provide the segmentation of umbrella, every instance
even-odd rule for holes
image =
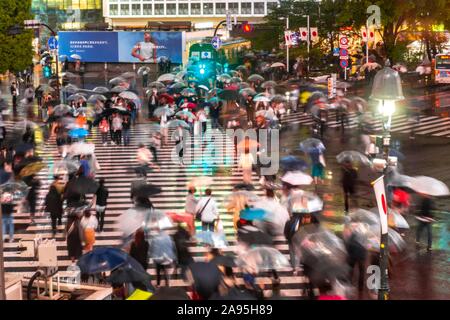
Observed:
[[[412,178],[411,189],[418,193],[439,197],[440,196],[446,196],[450,195],[450,191],[446,184],[441,181],[431,177],[423,176],[417,176]]]
[[[73,138],[79,138],[86,137],[89,133],[89,131],[83,128],[76,128],[69,131],[69,136]]]
[[[241,82],[238,84],[239,88],[240,89],[249,88],[250,86],[250,84],[246,82]]]
[[[219,266],[223,266],[232,268],[237,266],[236,262],[235,261],[235,257],[234,257],[227,255],[219,255],[215,257],[210,261],[210,262],[215,264]]]
[[[242,267],[257,271],[257,272],[264,271],[278,270],[291,267],[287,258],[283,254],[276,249],[270,247],[262,246],[251,249],[246,253],[238,257],[237,264]]]
[[[161,188],[150,184],[142,184],[137,187],[132,189],[132,194],[137,197],[140,197],[147,198],[154,195],[158,194],[162,192]]]
[[[270,98],[268,97],[264,94],[260,94],[256,95],[253,99],[253,101],[258,102],[266,102],[264,103],[270,102]]]
[[[293,213],[311,213],[321,211],[323,208],[323,202],[318,195],[314,194],[314,193],[301,190],[296,190],[291,192],[292,193],[289,199],[289,211]]]
[[[388,217],[389,226],[393,228],[404,229],[409,229],[409,225],[406,220],[400,213],[395,210],[390,210]]]
[[[304,173],[300,171],[290,171],[285,174],[281,179],[282,182],[287,183],[290,185],[295,186],[305,185],[309,185],[312,183],[313,179],[311,176]]]
[[[264,77],[260,76],[262,75],[257,74],[253,74],[249,76],[247,80],[251,82],[264,81]]]
[[[24,182],[20,181],[9,181],[5,183],[0,185],[1,195],[1,203],[9,203],[15,201],[22,200],[27,195],[29,188]]]
[[[238,83],[242,82],[242,79],[238,77],[233,77],[230,79],[230,83]]]
[[[357,209],[352,211],[351,211],[348,216],[348,217],[352,222],[365,223],[369,225],[379,225],[379,218],[377,214],[371,211],[370,211],[363,209]]]
[[[161,89],[159,88],[164,88],[165,86],[162,82],[156,81],[152,82],[147,86],[150,88],[156,88]]]
[[[72,101],[79,100],[87,101],[86,97],[78,93],[71,95],[67,98],[68,101]]]
[[[177,287],[160,287],[153,295],[150,299],[151,300],[190,300],[190,299],[186,292],[183,288]]]
[[[73,192],[77,194],[91,194],[95,193],[98,189],[99,185],[94,179],[83,176],[82,176],[75,178],[70,184],[69,191]]]
[[[186,76],[188,74],[187,71],[182,71],[178,72],[175,76],[177,81],[178,80],[183,80]]]
[[[78,75],[70,72],[65,72],[61,74],[63,78],[74,78],[78,77]]]
[[[37,161],[28,164],[23,168],[20,171],[19,176],[24,177],[30,176],[35,174],[37,173],[46,167],[45,163],[41,161]]]
[[[109,89],[105,87],[99,86],[100,87],[96,87],[92,90],[95,92],[101,94],[108,93],[109,91]]]
[[[120,93],[119,96],[123,98],[123,99],[132,100],[139,100],[139,98],[134,92],[128,91],[124,91]]]
[[[191,128],[190,127],[189,124],[182,120],[176,119],[168,122],[167,125],[169,128],[180,127],[187,129]]]
[[[238,91],[236,90],[232,90],[226,89],[224,90],[223,90],[218,93],[218,97],[223,100],[229,101],[233,101],[238,99]]]
[[[119,85],[114,87],[109,91],[112,93],[119,93],[123,92],[127,90],[125,87],[121,86],[120,87]]]
[[[55,92],[55,89],[53,88],[47,84],[43,84],[38,87],[38,91],[45,92]]]
[[[168,116],[172,116],[174,113],[174,111],[170,108],[166,106],[164,107],[158,107],[158,108],[154,110],[153,115],[156,117],[161,117],[165,115]]]
[[[222,273],[218,268],[216,264],[208,262],[195,262],[190,265],[189,269],[193,279],[193,284],[196,292],[204,299],[208,299],[213,293],[217,292],[217,290],[222,278]]]
[[[186,88],[181,91],[181,95],[185,97],[192,97],[197,95],[196,91],[194,89],[190,88]]]
[[[230,81],[232,77],[228,74],[224,74],[226,73],[219,75],[217,78],[218,81],[223,82],[228,82]]]
[[[150,73],[151,69],[149,67],[145,66],[141,67],[140,67],[137,72],[138,75],[141,76],[145,75],[149,73]]]
[[[287,102],[286,97],[282,95],[277,94],[272,97],[271,96],[270,102],[281,103]]]
[[[79,170],[80,164],[78,161],[65,159],[61,161],[54,164],[53,169],[54,175],[67,174],[75,173]]]
[[[94,104],[98,101],[106,101],[107,99],[104,95],[100,94],[94,94],[90,96],[87,101],[88,103],[92,103]]]
[[[157,81],[162,82],[171,82],[175,81],[176,76],[172,74],[168,73],[164,74],[158,77]]]
[[[120,83],[125,83],[128,81],[123,77],[119,76],[114,78],[109,81],[109,84],[112,85],[116,86],[122,84]]]
[[[179,92],[183,89],[187,87],[185,83],[183,82],[178,82],[173,84],[169,87],[169,88],[173,90],[175,90],[175,92]]]
[[[107,280],[114,285],[126,283],[151,283],[151,276],[147,273],[140,270],[136,270],[128,265],[126,266],[122,266],[112,271],[110,275]]]
[[[303,160],[291,155],[283,157],[280,161],[281,165],[285,171],[302,171],[308,168],[308,164]]]
[[[360,72],[364,72],[366,69],[370,71],[374,70],[378,68],[382,68],[381,67],[378,63],[373,62],[369,62],[364,64],[363,64],[360,69]]]
[[[342,152],[336,156],[338,163],[349,162],[347,161],[359,163],[366,165],[370,165],[371,163],[370,161],[366,156],[361,153],[357,151],[344,151]]]
[[[316,147],[320,149],[325,150],[326,149],[321,140],[314,138],[309,138],[307,139],[302,141],[299,145],[299,149],[304,152],[308,153],[310,149]]]
[[[241,65],[237,67],[236,66],[236,70],[246,71],[247,69],[248,68],[244,65]]]
[[[259,208],[263,209],[268,213],[264,217],[264,221],[268,221],[278,225],[283,228],[289,219],[289,213],[285,206],[281,204],[275,200],[271,200],[262,198],[255,201],[251,203],[253,208]]]
[[[274,63],[269,67],[274,68],[281,67],[285,68],[286,67],[283,63],[277,62]]]
[[[196,119],[196,116],[191,112],[186,110],[182,110],[182,111],[177,112],[175,115],[179,117],[185,118]]]
[[[250,246],[267,245],[272,245],[273,243],[272,237],[268,234],[264,232],[253,226],[246,226],[238,229],[238,233],[237,238],[239,242],[244,243]]]
[[[80,89],[76,86],[72,84],[68,84],[68,85],[64,87],[64,90],[65,92],[73,94],[79,91]]]
[[[188,188],[194,187],[196,188],[200,188],[212,185],[214,181],[213,177],[207,176],[197,176],[199,177],[195,177],[188,182],[187,187]]]
[[[123,213],[119,218],[118,223],[119,230],[123,232],[123,236],[127,237],[128,236],[135,233],[135,231],[146,226],[146,221],[148,221],[149,209],[139,208],[130,208]]]
[[[226,240],[225,234],[208,231],[200,231],[202,232],[197,232],[195,237],[197,242],[203,244],[205,244],[212,247],[213,248],[222,249],[227,247],[228,246],[228,242]]]
[[[34,149],[33,145],[29,144],[20,144],[16,146],[15,149],[16,154],[20,154],[23,155],[30,150]]]
[[[274,81],[269,80],[271,81],[266,81],[262,83],[261,87],[265,89],[268,88],[273,88],[277,86],[277,83]]]
[[[77,263],[81,270],[83,274],[96,274],[113,270],[121,266],[127,262],[129,258],[128,254],[121,250],[111,247],[100,247],[92,250],[92,251],[81,256]]]
[[[75,60],[81,60],[82,59],[80,55],[76,54],[73,54],[69,57]]]
[[[259,208],[254,208],[248,207],[240,211],[240,218],[248,221],[261,220],[262,220],[266,217],[267,213],[268,212],[263,209]]]
[[[244,88],[239,91],[239,94],[244,95],[255,96],[257,94],[256,91],[251,88]]]
[[[199,85],[198,88],[206,91],[209,91],[209,88],[204,85]]]

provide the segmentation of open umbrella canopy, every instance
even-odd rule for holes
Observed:
[[[268,213],[267,211],[261,208],[258,208],[248,207],[240,211],[240,218],[249,221],[260,220],[264,220],[264,219]]]
[[[290,267],[288,259],[280,252],[274,248],[264,246],[260,246],[252,249],[238,257],[237,262],[238,266],[249,269],[256,272],[276,270],[284,269]]]
[[[276,68],[280,67],[284,68],[286,67],[283,63],[279,62],[277,62],[273,63],[270,67],[272,68]]]
[[[123,83],[126,83],[127,81],[124,77],[120,76],[118,77],[116,77],[110,80],[109,79],[109,84],[115,86],[119,85]]]
[[[369,159],[364,155],[361,153],[357,151],[344,151],[342,152],[336,156],[338,163],[351,162],[358,163],[366,165],[370,165],[371,163]]]
[[[282,95],[278,94],[270,98],[270,102],[280,103],[284,103],[287,102],[286,97]]]
[[[106,87],[98,86],[100,87],[96,87],[92,90],[95,92],[101,94],[108,93],[109,91],[110,90]]]
[[[175,119],[168,122],[167,125],[170,129],[171,128],[181,127],[185,129],[189,129],[190,128],[189,124],[184,121],[179,119]]]
[[[238,83],[242,82],[242,79],[239,77],[233,77],[230,79],[230,83]]]
[[[118,85],[114,87],[109,91],[112,93],[121,93],[128,90],[126,89],[128,88],[126,88],[122,86]]]
[[[119,217],[118,222],[118,227],[120,231],[122,231],[124,236],[126,237],[135,233],[135,231],[146,226],[146,223],[149,221],[150,209],[139,208],[131,208],[127,210]]]
[[[446,196],[450,195],[450,191],[447,185],[441,181],[431,177],[423,176],[417,176],[412,178],[411,189],[418,193],[439,197],[440,196]]]
[[[124,91],[119,94],[119,95],[121,98],[129,100],[139,100],[139,96],[133,92],[129,91]]]
[[[100,94],[95,94],[91,95],[88,99],[87,102],[90,103],[94,104],[98,102],[96,101],[106,101],[107,99],[104,95]]]
[[[71,182],[69,187],[68,188],[67,193],[78,194],[83,194],[81,195],[89,194],[93,194],[98,190],[99,186],[98,181],[97,183],[94,179],[83,176],[81,176],[76,178]]]
[[[182,118],[196,119],[196,116],[191,112],[186,110],[182,110],[182,111],[177,112],[175,115]]]
[[[236,67],[236,70],[242,71],[246,71],[247,69],[248,68],[244,65],[240,65]]]
[[[80,89],[76,86],[72,84],[69,84],[65,86],[64,89],[65,92],[73,94],[79,91]]]
[[[313,179],[311,176],[300,171],[288,171],[281,179],[281,181],[290,185],[295,186],[305,185],[309,185],[312,183]]]
[[[306,153],[309,153],[312,148],[318,148],[322,150],[324,150],[326,149],[321,140],[314,138],[308,138],[299,143],[299,148],[300,150]]]
[[[84,95],[77,93],[72,95],[71,95],[66,99],[69,101],[78,101],[82,100],[83,101],[87,101],[87,99]]]
[[[217,80],[221,82],[228,82],[230,81],[232,77],[228,74],[224,73],[225,74],[222,74],[218,76],[217,75]]]
[[[24,166],[20,171],[19,176],[23,177],[27,177],[33,175],[34,175],[46,167],[45,163],[41,161],[34,161],[36,162],[32,162]]]
[[[196,89],[189,88],[185,88],[181,91],[181,95],[184,97],[192,97],[197,95],[196,91],[194,90]]]
[[[194,287],[197,293],[204,299],[208,299],[211,295],[217,291],[222,278],[222,273],[218,268],[216,264],[209,262],[196,262],[189,265],[189,272],[192,277]]]
[[[250,88],[250,84],[247,82],[241,82],[238,84],[239,88],[239,89]]]
[[[208,90],[209,92],[209,88],[204,85],[199,85],[198,88],[203,90],[207,92]]]
[[[292,155],[291,155],[281,158],[280,163],[282,168],[286,171],[301,171],[305,170],[309,167],[308,166],[307,162],[302,159],[296,157]]]
[[[147,273],[145,271],[137,270],[128,265],[124,265],[113,270],[107,280],[114,285],[122,284],[127,283],[151,283],[151,276]]]
[[[238,91],[236,90],[225,89],[221,91],[219,91],[217,96],[222,100],[231,101],[237,100],[239,98]]]
[[[170,73],[165,73],[167,74],[164,74],[158,77],[157,81],[162,82],[171,82],[175,81],[176,77],[175,75]]]
[[[89,131],[83,128],[77,128],[70,130],[69,133],[68,133],[70,137],[75,138],[81,138],[86,137],[89,133]]]
[[[264,77],[258,74],[253,74],[249,76],[247,80],[250,82],[251,82],[262,81],[260,82],[264,81]]]
[[[318,195],[314,194],[314,193],[301,190],[296,190],[291,193],[289,204],[290,208],[289,211],[293,213],[312,213],[320,211],[323,209],[323,202]]]
[[[222,249],[228,247],[228,243],[226,239],[225,234],[208,231],[199,231],[201,232],[197,232],[195,237],[197,242],[201,244],[205,244],[213,248]]]
[[[251,88],[243,88],[245,89],[241,89],[239,92],[240,95],[244,95],[255,96],[257,94],[256,91]]]
[[[100,247],[92,249],[92,251],[81,256],[77,263],[81,270],[82,274],[97,274],[103,272],[111,271],[119,267],[124,264],[128,261],[129,257],[127,253],[121,250],[111,247]]]
[[[265,89],[268,88],[274,88],[278,85],[277,84],[275,81],[269,80],[270,81],[266,81],[262,83],[261,87]]]
[[[158,88],[156,89],[164,88],[165,86],[162,82],[156,81],[151,82],[148,86],[150,88]]]
[[[20,181],[7,181],[7,182],[0,185],[0,189],[1,193],[0,195],[1,199],[1,203],[13,203],[11,202],[22,200],[27,196],[29,188],[24,182]]]
[[[72,174],[78,171],[80,167],[80,165],[79,161],[66,159],[53,164],[53,171],[54,175]]]
[[[174,113],[174,111],[170,108],[166,106],[164,107],[158,107],[158,108],[154,110],[153,115],[156,117],[161,117],[165,115],[166,116],[172,116]]]
[[[75,60],[80,60],[83,58],[79,55],[77,54],[73,54],[69,57]]]
[[[259,93],[261,94],[257,94],[253,99],[253,101],[258,102],[266,102],[266,103],[270,102],[270,97],[269,97],[265,94],[263,93]]]
[[[268,234],[253,226],[245,226],[243,227],[238,229],[238,231],[237,238],[240,243],[246,244],[249,246],[254,246],[267,245],[269,246],[273,244],[273,240],[271,236]]]

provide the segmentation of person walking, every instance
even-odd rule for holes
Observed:
[[[341,179],[344,194],[345,214],[348,214],[349,210],[349,198],[352,197],[352,199],[356,201],[354,197],[356,193],[355,189],[357,181],[358,175],[357,171],[354,167],[351,161],[348,160],[343,162],[342,167],[342,181]]]
[[[83,231],[83,235],[85,246],[84,244],[84,248],[85,252],[91,252],[95,243],[95,230],[96,230],[98,226],[98,221],[94,214],[93,216],[90,210],[85,210],[80,222],[80,226]]]
[[[148,259],[149,245],[147,241],[146,241],[144,229],[140,228],[135,233],[134,239],[131,244],[129,253],[131,257],[138,261],[141,266],[146,270],[148,269]]]
[[[421,194],[422,198],[420,205],[420,215],[416,216],[416,218],[418,221],[418,225],[416,233],[416,245],[418,249],[420,245],[420,239],[424,229],[427,231],[427,251],[432,251],[432,223],[436,221],[433,218],[432,210],[434,210],[434,204],[431,197],[429,195]]]
[[[152,135],[150,143],[149,149],[153,155],[153,159],[154,163],[158,164],[158,152],[161,147],[162,141],[162,137],[161,133],[157,132],[154,132]]]
[[[316,185],[320,183],[320,184],[323,183],[324,175],[325,161],[323,153],[323,150],[318,144],[314,144],[308,151],[308,153],[311,159],[312,163],[312,176]]]
[[[101,132],[102,143],[104,146],[107,145],[108,139],[108,134],[110,130],[109,122],[107,121],[106,117],[103,117],[100,122],[99,126],[100,134]]]
[[[116,114],[113,116],[112,123],[112,127],[114,140],[114,144],[119,145],[121,144],[122,138],[122,131],[123,125],[122,127],[123,121],[120,115]]]
[[[62,224],[63,206],[63,193],[64,185],[58,177],[54,177],[54,180],[50,187],[45,199],[45,210],[50,213],[51,222],[52,226],[52,232],[54,238],[57,230],[57,222],[59,226]]]
[[[157,287],[159,287],[161,282],[161,272],[165,280],[166,286],[169,286],[169,278],[167,270],[168,267],[173,264],[176,258],[175,247],[173,242],[170,236],[163,230],[159,230],[160,232],[154,237],[152,239],[150,243],[150,247],[151,257],[156,266],[157,280]]]
[[[37,190],[39,188],[40,184],[39,180],[33,175],[29,176],[27,176],[22,179],[27,185],[29,187],[27,196],[26,197],[26,202],[27,202],[32,223],[34,223],[35,214],[36,212]]]
[[[19,96],[19,89],[16,82],[14,80],[11,84],[10,89],[10,93],[12,97],[12,101],[13,113],[15,115],[17,115],[17,100]]]
[[[96,205],[95,206],[96,210],[96,214],[98,221],[98,226],[97,231],[99,232],[103,232],[105,214],[109,192],[105,185],[105,179],[100,177],[99,182],[99,187],[93,198],[92,202],[92,206]]]
[[[125,116],[123,120],[122,126],[123,134],[123,140],[124,146],[126,146],[130,144],[130,130],[131,124],[129,116]]]
[[[177,264],[174,269],[174,277],[177,273],[177,269],[180,268],[181,270],[181,275],[182,279],[186,280],[186,272],[190,264],[194,262],[191,252],[189,250],[188,241],[190,240],[191,236],[190,232],[183,227],[182,224],[178,224],[177,232],[173,235],[173,239],[175,246],[177,254]]]
[[[192,216],[192,221],[188,224],[188,228],[191,235],[195,235],[195,220],[196,208],[198,203],[198,199],[195,198],[196,188],[192,187],[191,186],[188,190],[188,195],[186,196],[185,205],[185,212],[190,215]]]
[[[255,161],[248,147],[246,147],[243,154],[242,152],[241,154],[239,162],[239,166],[242,170],[242,174],[243,180],[244,183],[250,185],[252,184],[252,173],[253,165]]]
[[[212,190],[208,188],[205,191],[205,197],[202,197],[198,202],[196,208],[196,219],[201,220],[202,224],[202,231],[209,231],[214,232],[215,221],[219,218],[219,214],[216,201],[212,197]]]
[[[80,218],[77,213],[74,211],[68,215],[66,230],[66,236],[68,255],[70,259],[74,262],[82,255],[81,231],[80,224]]]
[[[138,169],[139,173],[146,177],[149,166],[158,169],[160,168],[156,165],[151,162],[152,155],[150,151],[144,144],[140,144],[138,149],[137,152],[137,161],[139,165]]]

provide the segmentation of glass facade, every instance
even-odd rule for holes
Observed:
[[[82,29],[86,23],[100,23],[104,22],[102,8],[102,0],[32,0],[32,11],[36,18],[44,23],[57,30],[73,30]],[[110,6],[108,11],[114,15],[119,15],[117,0],[109,0]]]

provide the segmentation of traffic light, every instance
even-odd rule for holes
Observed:
[[[45,78],[50,78],[52,75],[52,71],[50,66],[47,65],[43,67],[43,74]]]
[[[246,22],[244,22],[243,24],[242,22],[241,28],[244,33],[251,33],[253,30],[253,26]]]
[[[223,68],[224,66],[224,68],[223,72],[226,73],[228,73],[229,69],[229,64],[228,63],[224,63]]]

